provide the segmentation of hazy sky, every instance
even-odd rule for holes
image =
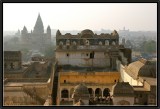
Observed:
[[[105,29],[109,29],[113,30],[114,29],[118,30],[123,29],[124,25],[126,29],[130,29],[131,31],[144,30],[148,31],[152,30],[157,31],[157,4],[155,3],[101,3],[62,3],[16,3],[3,3],[3,30],[15,30],[17,31],[18,29],[22,30],[24,26],[25,25],[29,31],[33,30],[36,21],[38,16],[38,13],[40,13],[43,23],[45,30],[49,24],[51,28],[51,29],[70,30],[80,30],[87,29],[96,30]]]

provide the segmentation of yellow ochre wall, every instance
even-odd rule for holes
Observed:
[[[64,83],[64,80],[66,80],[66,83],[81,83],[79,82],[91,83],[106,84],[115,83],[115,79],[116,81],[117,82],[120,78],[120,73],[118,72],[89,72],[85,73],[73,72],[59,72],[60,74],[59,79],[60,83]]]

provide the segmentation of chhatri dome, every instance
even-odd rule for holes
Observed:
[[[73,105],[77,105],[77,102],[79,104],[79,102],[83,102],[81,103],[80,104],[83,105],[81,104],[85,105],[89,105],[89,96],[90,98],[89,92],[87,86],[86,87],[84,83],[80,83],[79,85],[75,86],[74,91],[72,95],[73,103]]]
[[[81,36],[85,35],[89,35],[93,36],[94,35],[93,31],[89,29],[84,29],[86,30],[81,31]]]

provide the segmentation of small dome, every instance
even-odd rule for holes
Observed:
[[[56,36],[61,36],[62,35],[59,29],[58,29],[56,33]]]
[[[89,34],[94,35],[93,31],[89,29],[86,29],[81,32],[82,36],[84,34]]]
[[[151,61],[144,59],[140,59],[140,60],[133,62],[128,65],[126,69],[126,72],[130,74],[129,75],[133,77],[134,78],[138,78],[138,76],[145,77],[151,77],[155,78],[156,76],[156,62],[153,61],[152,63]]]
[[[79,95],[85,94],[89,94],[88,88],[86,87],[84,83],[82,83],[78,85],[74,88],[74,93],[77,94],[81,94]]]
[[[119,37],[119,35],[117,31],[115,29],[111,34],[112,36]]]
[[[127,82],[116,82],[118,83],[114,85],[113,88],[113,96],[133,96],[134,94],[134,90],[132,86]]]

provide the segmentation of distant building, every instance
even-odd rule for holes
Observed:
[[[51,72],[49,68],[49,65],[47,60],[40,59],[32,61],[29,65],[25,66],[23,66],[21,58],[21,52],[19,51],[4,51],[4,75],[3,82],[4,94],[3,105],[6,106],[21,106],[44,105],[51,105],[52,103],[51,98],[52,86],[53,78],[53,74],[51,74]]]
[[[4,77],[6,78],[10,77],[11,78],[23,77],[23,75],[25,72],[25,68],[22,67],[22,56],[21,51],[4,51],[4,68],[3,66],[4,70]]]
[[[119,33],[121,37],[125,37],[126,38],[128,36],[130,36],[130,30],[128,29],[127,31],[125,28],[124,26],[122,30],[119,30]]]
[[[21,64],[22,58],[21,60],[22,56],[22,55],[20,51],[4,51],[4,70],[17,70],[21,69],[21,68],[22,62]]]
[[[42,20],[40,14],[39,14],[35,25],[33,31],[31,30],[30,34],[25,26],[24,26],[23,30],[21,32],[21,41],[22,45],[23,45],[29,48],[29,49],[44,50],[47,48],[45,47],[50,47],[51,45],[51,30],[50,26],[47,27],[47,31],[48,32],[44,33],[44,28]]]
[[[120,59],[119,58],[119,52],[123,52],[121,53],[125,56],[123,57],[122,55],[121,60],[123,61],[126,56],[127,60],[127,64],[131,62],[131,50],[129,49],[124,48],[123,46],[119,45],[119,36],[116,30],[114,30],[111,34],[107,34],[101,33],[100,35],[94,34],[91,30],[87,29],[76,35],[72,35],[69,33],[64,34],[66,35],[62,35],[59,30],[57,31],[56,38],[56,43],[57,47],[55,51],[56,53],[56,59],[58,60],[58,64],[61,65],[69,65],[83,67],[108,67],[112,69],[116,69],[116,60]]]

